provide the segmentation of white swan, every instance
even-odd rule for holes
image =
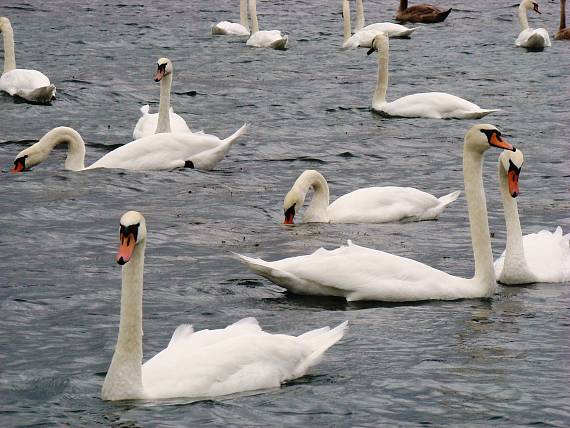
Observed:
[[[245,318],[223,329],[194,331],[191,325],[181,325],[175,331],[167,347],[142,365],[142,303],[144,256],[147,236],[144,216],[137,212],[131,211],[124,214],[120,221],[120,245],[116,260],[123,268],[119,333],[113,357],[101,390],[102,400],[159,399],[179,397],[205,398],[247,391],[280,387],[283,382],[303,376],[320,360],[326,350],[342,338],[347,328],[346,321],[333,329],[325,327],[296,336],[265,333],[254,318]]]
[[[55,97],[56,88],[44,74],[36,70],[24,69],[18,69],[16,68],[13,32],[9,19],[5,17],[0,17],[0,31],[3,35],[4,45],[4,68],[2,76],[0,78],[0,91],[4,91],[11,95],[19,97],[31,102],[42,103],[48,103]]]
[[[306,170],[298,178],[284,200],[284,224],[293,224],[295,215],[303,206],[307,192],[312,188],[314,193],[311,203],[303,216],[303,222],[358,223],[378,223],[398,221],[402,220],[415,221],[436,219],[446,206],[456,200],[460,193],[458,190],[438,199],[430,194],[411,187],[397,187],[391,186],[362,188],[341,196],[329,205],[329,189],[327,181],[317,170]]]
[[[507,236],[506,249],[494,264],[496,277],[499,282],[506,284],[522,284],[538,282],[570,282],[570,234],[564,236],[559,226],[554,233],[545,230],[523,236],[518,211],[517,203],[515,197],[519,194],[518,179],[524,159],[522,151],[518,149],[514,152],[503,152],[499,158],[498,171],[505,218],[507,229]]]
[[[45,161],[55,146],[64,143],[68,143],[68,151],[64,169],[75,171],[98,168],[115,168],[133,170],[168,170],[176,168],[187,167],[203,170],[210,170],[225,156],[237,138],[244,133],[248,125],[244,124],[241,128],[229,137],[223,140],[213,135],[198,133],[166,133],[156,134],[133,141],[110,152],[88,167],[84,166],[85,150],[85,144],[79,133],[70,127],[58,127],[51,130],[47,133],[35,144],[19,153],[16,157],[11,172],[21,172]]]
[[[246,43],[247,46],[261,48],[286,49],[288,42],[288,35],[282,35],[281,31],[277,30],[270,30],[260,31],[256,11],[256,0],[249,0],[249,14],[252,21],[252,33]]]
[[[496,287],[487,215],[486,203],[482,177],[483,155],[492,145],[504,149],[514,149],[511,145],[501,138],[501,133],[492,125],[474,125],[466,134],[463,157],[463,170],[475,264],[475,276],[470,279],[453,276],[419,262],[380,251],[354,245],[349,240],[348,245],[331,251],[320,249],[310,255],[294,257],[273,262],[237,255],[251,270],[294,293],[344,297],[347,301],[366,300],[391,301],[451,300],[466,298],[492,297]]]
[[[541,50],[547,47],[551,46],[549,35],[546,29],[543,28],[533,29],[529,27],[527,17],[527,10],[533,10],[540,14],[538,3],[532,0],[522,0],[518,9],[518,17],[522,30],[516,40],[514,45],[530,49]]]
[[[211,33],[214,35],[227,35],[246,36],[250,35],[247,12],[247,0],[240,0],[240,23],[234,23],[227,21],[223,21],[216,24],[212,26]]]
[[[364,21],[364,14],[362,0],[357,0],[357,22],[354,35],[351,35],[350,8],[348,0],[343,0],[343,26],[344,34],[343,49],[367,48],[371,47],[373,38],[380,32],[385,32],[390,38],[408,38],[418,27],[412,28],[408,28],[402,25],[388,22],[371,24],[365,27],[358,28]]]
[[[389,45],[388,37],[380,32],[374,39],[372,48],[368,52],[368,56],[375,50],[379,52],[378,61],[378,72],[377,85],[373,96],[372,109],[381,114],[394,117],[419,117],[439,119],[455,118],[460,119],[477,119],[499,110],[493,109],[482,109],[477,105],[466,100],[450,94],[439,92],[420,93],[406,96],[391,102],[386,102],[386,96],[389,77],[388,73]]]
[[[170,105],[170,99],[171,87],[173,76],[173,66],[171,61],[167,58],[160,58],[157,63],[157,71],[154,77],[155,82],[160,82],[160,90],[159,113],[150,114],[148,105],[143,106],[140,110],[142,114],[135,127],[133,133],[133,139],[137,139],[157,133],[168,132],[192,132],[183,118],[174,112]]]

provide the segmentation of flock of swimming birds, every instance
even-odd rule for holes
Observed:
[[[341,297],[348,301],[365,300],[400,302],[493,297],[497,281],[506,284],[570,282],[570,235],[564,235],[560,227],[523,236],[517,207],[518,181],[524,160],[522,151],[512,146],[492,124],[477,124],[467,131],[464,139],[463,170],[476,272],[472,278],[457,277],[414,260],[350,243],[332,251],[321,248],[311,254],[271,262],[236,254],[251,270],[293,293]],[[223,329],[194,331],[191,325],[178,326],[166,348],[142,365],[142,300],[144,257],[147,233],[144,215],[130,210],[120,218],[120,243],[116,260],[122,267],[122,291],[119,333],[114,354],[102,388],[101,396],[104,400],[155,399],[178,397],[209,397],[277,387],[286,381],[302,376],[319,360],[326,350],[342,338],[347,328],[346,321],[334,328],[325,327],[296,336],[265,333],[254,318],[243,319]],[[202,132],[193,132],[182,117],[174,113],[169,104],[174,65],[168,58],[159,58],[154,81],[160,82],[159,113],[150,114],[148,104],[140,109],[142,114],[133,131],[133,141],[110,152],[88,167],[84,164],[85,144],[79,133],[72,128],[58,127],[48,131],[37,143],[17,154],[11,172],[23,172],[44,161],[55,146],[66,143],[68,148],[65,169],[76,171],[97,168],[118,168],[132,170],[166,170],[187,167],[210,171],[228,153],[232,145],[248,128],[246,123],[225,140]],[[355,223],[374,223],[436,219],[460,195],[459,190],[440,197],[409,187],[362,187],[331,202],[327,180],[316,170],[307,170],[302,173],[284,198],[284,224],[293,224],[309,192],[313,191],[312,198],[303,215],[304,222]],[[409,38],[417,29],[393,23],[377,23],[365,26],[363,0],[356,0],[357,20],[355,32],[351,33],[349,0],[342,0],[344,21],[344,49],[369,48],[368,54],[378,51],[378,78],[371,109],[387,117],[411,117],[477,119],[496,111],[446,93],[434,92],[409,95],[391,102],[387,102],[389,38]],[[0,90],[34,103],[49,103],[54,99],[56,88],[39,70],[16,69],[12,26],[8,18],[0,17],[0,29],[4,38],[4,71],[0,79]],[[498,173],[507,229],[507,243],[504,253],[493,263],[482,171],[484,153],[492,147],[503,150],[499,158]],[[276,30],[259,31],[255,0],[240,0],[240,23],[220,22],[212,26],[211,34],[248,37],[246,45],[261,48],[286,49],[289,37]],[[529,28],[526,11],[540,12],[536,1],[523,0],[517,11],[522,30],[514,44],[532,50],[543,49],[551,45],[547,30]],[[408,7],[406,0],[401,0],[396,19],[400,21],[427,23],[443,22],[451,12],[425,3]],[[570,30],[565,28],[565,0],[561,0],[561,26],[554,39],[570,40]]]

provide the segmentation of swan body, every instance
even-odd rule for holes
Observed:
[[[142,365],[142,303],[144,256],[146,241],[146,224],[143,216],[139,212],[130,211],[123,215],[120,222],[120,245],[116,260],[122,267],[121,315],[118,338],[114,354],[101,391],[102,400],[159,399],[179,397],[207,398],[247,391],[280,387],[283,382],[303,376],[320,360],[326,350],[341,339],[347,328],[346,321],[333,329],[325,327],[297,336],[265,333],[254,318],[245,318],[223,329],[194,331],[191,325],[181,325],[176,329],[167,347]]]
[[[499,110],[495,109],[482,109],[475,104],[459,97],[450,94],[439,92],[432,92],[409,95],[390,102],[386,101],[386,96],[389,78],[388,71],[389,45],[388,37],[384,33],[380,33],[375,36],[372,48],[368,51],[369,55],[375,50],[379,51],[378,68],[378,79],[372,102],[372,109],[378,113],[392,117],[420,117],[438,119],[477,119]]]
[[[14,162],[13,172],[19,172],[32,167],[46,160],[53,148],[58,145],[64,143],[68,143],[68,153],[65,163],[65,169],[75,171],[98,168],[115,168],[131,170],[167,170],[184,167],[189,167],[204,170],[210,170],[226,155],[237,138],[245,132],[248,125],[246,124],[229,137],[223,140],[213,135],[198,133],[163,133],[147,136],[124,145],[108,153],[87,168],[84,164],[85,152],[85,144],[79,133],[72,128],[64,127],[55,128],[48,132],[35,144],[19,153]]]
[[[226,21],[223,21],[213,25],[211,31],[213,35],[227,35],[246,36],[250,35],[247,12],[247,0],[240,0],[240,23],[234,23]]]
[[[284,199],[285,224],[292,224],[295,215],[302,207],[307,193],[311,187],[314,191],[314,195],[309,207],[303,217],[303,222],[358,223],[379,223],[406,220],[411,221],[431,220],[436,219],[446,206],[456,200],[460,193],[456,191],[440,198],[414,188],[389,186],[362,188],[342,196],[329,205],[329,188],[325,178],[316,170],[306,170],[299,177]]]
[[[158,114],[149,114],[149,106],[145,105],[140,110],[142,115],[137,122],[133,132],[133,139],[137,139],[157,133],[172,132],[192,132],[183,118],[176,114],[170,106],[170,99],[171,87],[173,76],[173,63],[167,58],[160,58],[157,62],[157,70],[154,79],[156,82],[160,82],[160,93],[159,110]]]
[[[541,50],[547,47],[551,46],[551,44],[548,32],[543,28],[533,29],[529,27],[527,17],[527,10],[533,10],[540,14],[538,3],[532,0],[523,0],[520,4],[518,10],[518,17],[522,30],[515,41],[515,45],[532,50]]]
[[[402,25],[388,22],[371,24],[367,26],[358,28],[364,21],[362,0],[357,0],[357,6],[358,16],[355,34],[351,35],[350,20],[350,9],[348,0],[343,0],[343,10],[344,36],[343,49],[367,48],[371,47],[372,41],[379,32],[384,32],[391,38],[408,38],[418,28],[408,28]]]
[[[434,23],[443,22],[451,12],[452,8],[444,11],[431,4],[423,3],[408,7],[408,0],[400,0],[400,5],[395,17],[397,21],[420,23]]]
[[[256,11],[256,0],[249,0],[249,14],[252,21],[252,31],[250,36],[246,43],[247,46],[259,48],[269,48],[282,50],[287,48],[288,40],[288,36],[283,34],[278,30],[270,30],[260,31]]]
[[[514,152],[504,152],[500,155],[498,168],[500,187],[502,197],[507,228],[507,242],[506,249],[494,264],[497,280],[504,284],[524,284],[538,282],[556,283],[561,282],[570,282],[570,234],[564,236],[561,228],[557,227],[554,233],[544,230],[523,236],[518,211],[517,203],[515,198],[518,194],[518,179],[524,159],[521,149]]]
[[[237,255],[251,270],[294,293],[343,297],[347,300],[375,300],[396,302],[430,300],[450,300],[466,298],[480,298],[492,296],[496,287],[482,175],[483,157],[485,151],[492,146],[513,150],[512,146],[502,139],[499,130],[491,125],[474,125],[465,136],[463,167],[475,266],[475,276],[469,279],[453,276],[414,260],[352,244],[330,251],[321,248],[312,254],[270,262],[241,255]]]
[[[40,103],[49,103],[55,96],[56,88],[44,74],[36,70],[24,69],[18,69],[16,68],[13,32],[9,19],[5,17],[0,17],[0,32],[2,32],[4,41],[4,68],[2,76],[0,78],[0,90],[8,93],[9,95],[19,97],[31,102]]]
[[[565,6],[566,0],[560,0],[560,22],[559,29],[556,34],[555,33],[554,39],[559,40],[570,40],[570,28],[566,28],[565,13]]]

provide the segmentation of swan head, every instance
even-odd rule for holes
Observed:
[[[512,151],[503,151],[499,158],[499,167],[504,169],[507,175],[507,177],[509,192],[512,197],[516,197],[520,194],[518,184],[520,172],[524,161],[524,157],[523,152],[519,149]]]
[[[386,47],[388,43],[388,35],[384,32],[380,32],[373,38],[370,49],[367,51],[367,55],[371,55],[374,51],[379,51]]]
[[[128,211],[120,218],[120,245],[115,259],[119,265],[125,265],[131,258],[136,246],[144,242],[147,234],[145,220],[142,214],[136,211]]]
[[[516,150],[507,140],[503,138],[501,132],[494,125],[488,124],[478,124],[469,129],[465,137],[465,146],[473,149],[482,153],[491,147],[491,146],[507,150],[515,151]]]
[[[14,166],[9,170],[12,172],[22,172],[30,169],[34,166],[46,160],[49,154],[49,150],[44,150],[44,146],[38,143],[36,143],[30,147],[23,150],[16,156],[14,162]]]
[[[540,10],[539,12],[539,7],[538,3],[532,0],[523,0],[520,5],[527,10],[533,10],[539,14],[541,14]]]
[[[0,32],[2,32],[8,29],[11,29],[11,25],[10,20],[6,17],[0,16]]]
[[[298,210],[303,206],[305,195],[301,190],[294,186],[287,194],[285,197],[283,206],[284,212],[284,219],[283,224],[294,224],[294,218]]]
[[[171,61],[167,58],[160,58],[157,62],[157,70],[154,77],[155,82],[159,82],[160,81],[166,76],[172,73],[173,69],[173,66]]]

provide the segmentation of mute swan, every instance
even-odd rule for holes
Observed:
[[[482,177],[483,156],[486,150],[493,146],[514,151],[512,146],[502,138],[498,129],[490,124],[472,126],[465,136],[463,159],[463,171],[475,265],[475,276],[470,279],[453,276],[414,260],[355,245],[349,241],[347,245],[331,251],[322,248],[309,255],[288,258],[273,262],[237,255],[251,270],[294,293],[343,297],[348,301],[372,300],[397,302],[431,300],[450,300],[466,298],[480,298],[493,296],[496,286],[487,215],[486,203]]]
[[[294,216],[302,208],[307,193],[311,188],[315,191],[310,204],[303,217],[303,222],[358,223],[379,223],[406,220],[420,221],[436,219],[446,206],[456,200],[460,193],[458,190],[438,199],[430,194],[411,187],[376,187],[362,188],[342,196],[329,205],[329,189],[326,179],[316,170],[306,170],[298,178],[284,200],[284,224],[293,224]]]
[[[224,21],[218,23],[212,26],[211,33],[214,35],[227,35],[246,36],[250,35],[247,12],[247,0],[240,0],[240,23],[235,23]]]
[[[157,62],[157,71],[154,77],[155,82],[160,82],[160,90],[159,113],[150,114],[148,105],[143,106],[140,110],[142,114],[137,123],[133,132],[133,139],[137,139],[157,133],[170,132],[191,132],[184,119],[174,112],[170,106],[170,99],[171,87],[173,76],[173,66],[171,61],[167,58],[160,58]]]
[[[4,70],[0,80],[0,90],[6,92],[12,96],[16,96],[31,102],[40,103],[49,103],[55,97],[56,87],[50,83],[49,78],[37,70],[21,69],[16,68],[13,30],[9,19],[5,17],[0,17],[0,31],[3,35],[4,45]]]
[[[419,23],[434,23],[443,22],[451,12],[453,8],[444,11],[430,4],[424,3],[408,7],[408,0],[400,0],[400,4],[397,12],[395,18],[400,21]]]
[[[562,230],[559,226],[554,233],[544,230],[523,236],[515,197],[519,194],[518,182],[519,176],[524,160],[522,151],[517,148],[516,152],[503,152],[499,158],[498,169],[500,186],[507,229],[507,238],[506,249],[494,263],[496,279],[503,284],[522,284],[538,282],[570,282],[570,234],[563,236]]]
[[[566,28],[565,15],[565,6],[566,0],[560,0],[560,25],[559,29],[555,35],[554,38],[557,40],[570,40],[570,28]]]
[[[254,318],[245,318],[223,329],[194,331],[191,325],[181,325],[175,331],[166,348],[142,365],[142,302],[144,257],[146,242],[145,218],[139,212],[129,211],[122,216],[120,222],[120,245],[116,258],[117,263],[123,266],[119,333],[113,357],[101,390],[102,400],[159,399],[179,397],[206,398],[247,391],[280,387],[283,382],[303,376],[319,361],[325,351],[341,339],[347,328],[347,321],[332,329],[326,327],[310,331],[299,336],[272,334],[263,331]]]
[[[466,100],[450,94],[437,92],[420,93],[406,96],[391,102],[386,102],[386,96],[389,76],[388,69],[389,47],[388,37],[383,33],[379,33],[374,39],[372,47],[367,54],[369,55],[375,50],[379,52],[377,85],[373,96],[372,109],[380,114],[397,117],[421,117],[439,119],[455,118],[460,119],[477,119],[499,110],[491,109],[482,109],[477,105]]]
[[[256,0],[249,0],[249,14],[252,21],[252,31],[251,35],[245,44],[248,46],[260,48],[270,48],[283,50],[287,48],[288,40],[288,35],[281,35],[281,31],[277,30],[272,30],[260,31],[256,11]]]
[[[343,26],[344,34],[343,49],[354,49],[360,47],[366,48],[371,47],[372,41],[379,32],[383,32],[392,38],[408,38],[417,28],[408,28],[402,25],[388,22],[371,24],[358,30],[359,23],[364,21],[362,0],[357,0],[357,14],[358,12],[357,27],[355,33],[351,37],[350,8],[348,0],[343,0]]]
[[[533,29],[529,27],[527,17],[527,10],[533,10],[540,14],[538,3],[532,0],[522,0],[518,9],[518,14],[519,22],[522,28],[522,30],[515,42],[516,46],[524,47],[528,49],[541,50],[545,47],[551,46],[551,44],[547,30],[543,28]]]
[[[19,153],[16,157],[11,172],[21,172],[45,161],[55,146],[64,143],[68,143],[68,152],[65,164],[65,169],[75,171],[98,168],[115,168],[133,170],[168,170],[176,168],[187,167],[203,170],[210,170],[227,154],[235,140],[246,131],[248,125],[244,124],[241,128],[229,137],[223,140],[213,135],[198,133],[168,133],[154,134],[128,143],[108,153],[87,168],[84,164],[85,152],[85,144],[79,133],[70,127],[57,127],[48,132],[35,144]]]

